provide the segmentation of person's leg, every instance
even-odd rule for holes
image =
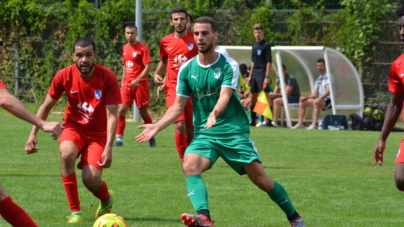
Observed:
[[[188,189],[188,196],[194,208],[194,210],[198,212],[198,215],[194,215],[186,213],[181,215],[181,219],[186,226],[193,226],[192,223],[204,224],[208,224],[205,226],[211,226],[210,216],[209,208],[208,203],[208,195],[206,187],[203,180],[201,176],[202,172],[207,169],[210,165],[210,159],[207,158],[195,153],[188,153],[185,155],[183,169],[186,176],[186,181]]]
[[[274,98],[273,105],[274,113],[272,122],[276,125],[278,125],[278,119],[280,114],[281,108],[282,105],[283,107],[283,99],[281,98],[276,98],[275,100]]]
[[[4,187],[0,184],[0,216],[2,216],[11,226],[16,227],[24,226],[25,227],[38,227],[35,223],[24,209],[22,209],[19,205],[14,202],[7,192]]]
[[[188,102],[186,106],[185,105],[184,114],[185,122],[186,126],[187,144],[188,145],[190,144],[194,137],[194,133],[193,116],[193,106],[192,99],[188,99]]]
[[[144,124],[152,124],[152,119],[149,114],[148,107],[141,107],[143,108],[139,108],[139,112],[144,122]],[[152,137],[148,142],[148,146],[150,147],[154,147],[157,146],[156,141],[154,137]]]
[[[115,146],[121,146],[123,145],[123,141],[124,131],[126,124],[126,116],[129,106],[125,104],[121,104],[120,106],[119,104],[118,115],[118,121],[116,131],[116,142],[112,145]]]
[[[187,127],[184,120],[181,120],[174,123],[175,129],[175,141],[177,149],[178,154],[181,162],[184,162],[184,154],[188,145],[187,132]]]
[[[100,167],[98,163],[102,162],[103,157],[103,153],[105,149],[105,138],[95,138],[93,137],[88,139],[92,141],[87,141],[86,146],[81,153],[81,159],[78,165],[79,168],[82,169],[82,181],[86,188],[96,197],[101,201],[95,215],[97,217],[111,212],[113,201],[115,197],[115,193],[109,190],[107,184],[103,181],[101,179],[103,168],[104,167]]]
[[[316,127],[318,123],[318,119],[320,114],[320,110],[325,108],[325,102],[324,100],[320,100],[317,102],[313,102],[313,118],[312,125],[316,125]]]
[[[60,145],[61,164],[62,180],[70,208],[72,214],[71,215],[67,223],[74,223],[82,221],[80,203],[78,191],[78,185],[76,176],[75,171],[75,162],[77,157],[79,153],[79,149],[77,145],[73,141],[69,140],[64,140]]]
[[[302,218],[300,216],[296,211],[286,191],[281,184],[271,179],[266,173],[261,163],[255,160],[248,164],[244,164],[244,169],[251,180],[255,185],[268,194],[271,199],[281,208],[286,215],[289,221],[292,222]]]
[[[303,122],[305,115],[305,109],[308,108],[313,108],[313,99],[308,99],[304,101],[300,101],[299,104],[299,123],[297,124],[302,125],[304,125],[304,122]]]

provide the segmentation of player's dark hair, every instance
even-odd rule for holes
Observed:
[[[126,25],[125,28],[132,29],[136,29],[137,32],[137,26],[132,24],[128,24],[130,25]]]
[[[253,27],[254,30],[263,30],[263,26],[260,24],[255,24]]]
[[[96,47],[94,41],[91,39],[86,37],[82,37],[82,38],[77,39],[73,46],[73,54],[75,51],[75,47],[78,46],[83,47],[87,47],[91,45],[93,48],[94,53],[96,53]]]
[[[246,73],[247,71],[247,65],[243,63],[239,65],[239,69],[242,74]]]
[[[404,6],[400,8],[399,8],[395,13],[398,19],[404,16]]]
[[[211,27],[213,33],[217,31],[215,22],[212,18],[204,16],[202,17],[200,17],[196,19],[194,23],[196,24],[199,23],[203,24],[208,23],[212,26]]]
[[[189,13],[187,13],[187,18],[190,22],[192,25],[193,21],[193,16]]]
[[[286,70],[287,69],[285,65],[283,63],[282,66],[283,70]]]
[[[320,63],[321,61],[325,66],[325,60],[321,58],[317,60],[316,63]]]
[[[183,13],[187,16],[186,17],[190,15],[188,13],[184,8],[180,7],[176,7],[172,9],[170,15],[170,19],[172,19],[172,15],[176,13]]]

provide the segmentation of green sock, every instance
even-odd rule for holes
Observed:
[[[273,190],[270,192],[268,194],[273,201],[284,211],[287,217],[288,217],[294,214],[296,211],[287,193],[283,187],[282,185],[275,181],[275,184]]]
[[[259,115],[259,122],[264,122],[264,116],[263,115]]]
[[[209,210],[208,203],[208,194],[204,183],[200,175],[187,176],[186,181],[188,189],[188,196],[191,201],[191,202],[194,207],[195,211],[198,211],[202,209]]]

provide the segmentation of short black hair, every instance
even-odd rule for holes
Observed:
[[[189,19],[190,23],[193,23],[193,16],[189,13],[187,13],[187,19]]]
[[[395,13],[398,19],[404,16],[404,6],[400,8],[395,12],[397,13]]]
[[[136,29],[137,32],[137,26],[132,24],[128,24],[130,25],[126,25],[125,28],[132,29]]]
[[[248,70],[247,69],[247,65],[243,63],[239,65],[239,71],[243,73],[243,72],[247,72]]]
[[[283,63],[282,66],[283,70],[286,70],[287,69],[285,65]]]
[[[183,13],[187,16],[186,17],[190,15],[188,13],[184,8],[180,7],[176,7],[172,9],[170,15],[170,19],[172,19],[172,15],[176,13]]]
[[[325,66],[325,60],[321,58],[317,60],[316,63],[320,63],[320,62],[324,63]]]
[[[215,22],[211,17],[203,16],[204,17],[200,17],[195,20],[194,24],[199,23],[203,24],[205,23],[209,23],[211,26],[212,32],[216,32],[217,31]]]
[[[75,47],[78,46],[83,47],[87,47],[91,45],[93,48],[94,53],[96,53],[96,48],[95,44],[93,40],[87,37],[82,37],[78,39],[77,39],[74,44],[73,47],[73,54],[75,51]]]

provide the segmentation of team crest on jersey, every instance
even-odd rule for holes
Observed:
[[[261,55],[261,50],[259,49],[257,49],[257,55],[261,56],[259,55]]]
[[[97,100],[99,100],[102,96],[102,91],[100,90],[95,90],[95,95]]]
[[[132,55],[134,56],[132,57],[135,57],[137,56],[137,53],[135,52],[134,51]]]
[[[194,46],[193,44],[189,44],[187,45],[189,50],[192,50]]]
[[[215,79],[219,79],[219,78],[221,75],[221,68],[215,68],[214,71],[214,75]]]

